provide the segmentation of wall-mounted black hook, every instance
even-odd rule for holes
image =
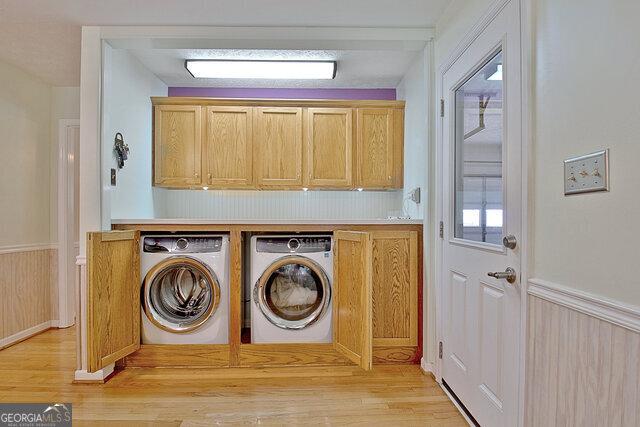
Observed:
[[[115,136],[115,140],[114,149],[118,165],[118,170],[124,168],[125,162],[128,158],[129,152],[130,150],[128,146],[124,141],[123,136],[119,131]]]

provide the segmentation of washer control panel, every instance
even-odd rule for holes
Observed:
[[[331,250],[332,240],[332,236],[312,236],[307,235],[303,236],[282,236],[258,237],[256,240],[256,251],[268,253],[311,253],[328,252]]]
[[[143,251],[149,253],[156,253],[160,252],[171,253],[205,253],[220,252],[222,247],[222,236],[200,236],[196,235],[186,236],[177,236],[144,236],[143,241]]]

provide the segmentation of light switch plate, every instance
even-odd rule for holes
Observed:
[[[564,163],[564,183],[565,195],[593,192],[605,191],[609,191],[609,170],[608,159],[609,149],[596,152],[586,155],[565,160]]]

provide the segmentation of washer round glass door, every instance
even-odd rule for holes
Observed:
[[[185,256],[174,256],[166,259],[152,268],[147,274],[144,280],[143,297],[145,314],[152,323],[164,330],[176,333],[183,333],[193,331],[206,322],[216,310],[220,301],[220,286],[214,272],[204,264],[193,258]]]
[[[287,256],[279,259],[268,267],[256,283],[254,289],[254,301],[268,320],[275,325],[284,329],[302,329],[312,324],[321,318],[328,308],[331,295],[331,290],[328,278],[321,266],[309,258],[298,256]]]

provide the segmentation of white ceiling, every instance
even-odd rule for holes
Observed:
[[[282,0],[57,0],[0,0],[0,60],[13,64],[55,86],[79,86],[80,42],[80,26],[85,25],[191,25],[232,26],[287,26],[310,27],[314,26],[427,28],[433,26],[451,0],[326,0],[320,1]]]
[[[273,50],[214,49],[138,49],[129,51],[136,57],[150,70],[169,86],[257,87],[277,87],[294,88],[315,87],[338,88],[395,88],[413,61],[416,57],[416,51],[404,50]],[[217,58],[240,59],[301,60],[337,60],[337,69],[336,78],[332,80],[281,80],[237,79],[197,79],[191,76],[184,66],[184,59],[214,59]]]

